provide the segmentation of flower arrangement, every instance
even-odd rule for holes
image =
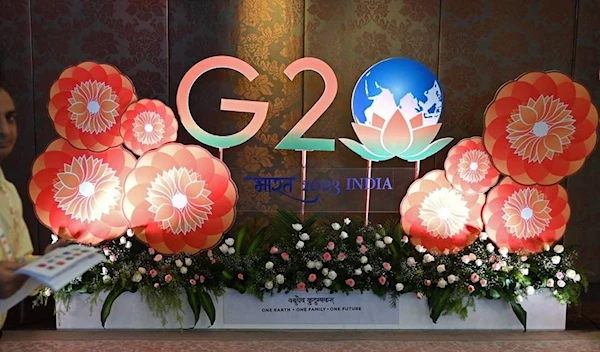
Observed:
[[[463,318],[467,317],[469,307],[474,307],[475,298],[506,300],[526,329],[526,314],[520,303],[539,289],[549,289],[562,304],[577,304],[581,291],[587,288],[586,277],[575,267],[576,251],[559,244],[544,248],[543,252],[525,256],[497,248],[484,232],[480,232],[476,241],[459,252],[434,255],[421,245],[413,246],[398,222],[364,226],[348,218],[332,223],[320,221],[315,216],[302,222],[292,214],[281,211],[268,227],[243,226],[235,234],[228,233],[220,246],[196,255],[163,255],[135,240],[130,230],[126,235],[103,246],[107,260],[58,292],[42,291],[36,303],[45,304],[50,296],[68,303],[71,293],[78,292],[91,294],[90,301],[94,304],[102,291],[110,291],[102,306],[101,321],[104,326],[114,301],[123,292],[140,292],[157,318],[166,324],[166,314],[174,313],[181,323],[183,315],[181,294],[184,290],[197,322],[203,310],[213,324],[216,312],[211,297],[222,295],[227,287],[258,297],[283,292],[311,290],[343,293],[371,291],[382,298],[391,297],[393,305],[401,294],[412,294],[417,299],[427,299],[434,323],[443,314],[458,314]]]

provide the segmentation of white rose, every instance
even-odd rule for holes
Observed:
[[[546,283],[546,287],[554,287],[554,280],[551,278],[547,280]]]
[[[468,255],[464,255],[461,257],[461,261],[466,264],[468,264],[470,261],[470,259]]]
[[[347,232],[343,231],[340,234],[340,238],[343,239],[347,239],[348,237],[348,236]]]
[[[131,281],[138,283],[142,280],[142,275],[139,273],[135,273],[132,277]]]
[[[488,245],[486,247],[487,251],[491,253],[493,253],[495,249],[493,244],[492,243],[488,243]]]
[[[504,247],[503,247],[499,249],[499,253],[504,257],[506,257],[507,256],[509,251],[508,252],[508,248]]]
[[[345,218],[344,221],[345,225],[349,225],[351,222],[352,221],[348,218]]]
[[[323,265],[322,262],[318,261],[316,261],[315,264],[315,269],[319,270],[321,269]]]
[[[187,274],[188,270],[188,268],[186,267],[181,267],[180,270],[181,274],[185,274],[183,275]]]
[[[235,242],[233,238],[228,238],[225,240],[225,244],[227,244],[229,246],[233,246]]]
[[[527,296],[528,295],[533,295],[535,292],[535,288],[531,286],[528,286],[526,289]]]
[[[366,264],[368,262],[368,258],[366,256],[362,256],[360,259],[360,261],[362,264]]]
[[[481,267],[483,265],[483,261],[481,259],[477,259],[475,262],[476,266]]]
[[[449,275],[448,278],[448,283],[451,284],[452,284],[457,281],[457,277],[454,275]]]
[[[271,290],[272,289],[274,285],[272,281],[267,281],[265,284],[265,288],[268,290]]]
[[[518,295],[517,297],[516,295],[516,300],[518,303],[522,303],[524,299],[523,298],[522,296]]]
[[[278,284],[283,284],[285,282],[285,278],[282,274],[278,274],[275,279]]]
[[[474,253],[471,253],[467,256],[469,256],[470,261],[474,261],[478,258],[477,257]]]
[[[385,238],[384,236],[384,240],[383,238],[385,244],[389,245],[393,242],[393,238],[388,236],[386,236]]]
[[[179,268],[183,266],[183,262],[181,260],[177,259],[175,262],[176,266],[179,267]]]
[[[358,276],[362,275],[362,270],[359,268],[354,270],[354,275]]]
[[[553,256],[551,259],[552,263],[556,265],[558,265],[560,263],[561,259],[561,257],[559,256]]]
[[[323,268],[321,272],[324,276],[328,276],[329,270],[330,269],[325,268],[324,269]]]
[[[184,261],[186,266],[191,266],[192,264],[192,259],[190,258],[185,258],[185,260]]]
[[[562,280],[558,280],[557,282],[557,286],[561,287],[559,288],[564,288],[566,285],[566,283]]]
[[[435,259],[432,255],[428,253],[429,254],[425,254],[423,258],[423,262],[425,263],[429,263],[435,261]]]
[[[559,244],[555,246],[553,250],[554,250],[555,253],[560,254],[564,252],[564,246]]]
[[[300,235],[300,239],[303,241],[307,241],[311,238],[310,237],[307,233],[303,233]]]
[[[328,275],[327,276],[329,279],[334,280],[337,278],[337,273],[334,271],[329,271]]]
[[[436,267],[438,268],[436,268],[438,273],[443,273],[446,269],[444,264],[441,264]]]
[[[544,244],[544,251],[549,251],[550,249],[550,245],[546,244]]]
[[[574,278],[573,279],[574,282],[578,282],[581,281],[581,277],[580,274],[576,274]]]
[[[395,286],[396,291],[400,292],[404,289],[404,285],[401,283],[397,283]]]
[[[444,279],[440,279],[437,284],[438,287],[443,289],[444,288],[446,287],[447,283]]]
[[[522,262],[526,262],[528,259],[528,257],[524,255],[520,257],[520,259]]]
[[[127,232],[126,233],[128,237],[133,237],[134,235],[133,231],[131,229],[127,229]]]
[[[324,279],[323,282],[325,287],[330,287],[332,283],[333,282],[329,279]]]
[[[574,270],[570,269],[566,271],[566,277],[570,279],[574,279],[576,275],[576,272]]]
[[[295,231],[301,231],[303,227],[302,224],[296,223],[298,224],[293,224],[292,227]]]
[[[380,240],[381,239],[381,235],[377,233],[376,234],[375,236],[376,240]]]
[[[229,248],[226,244],[222,244],[219,248],[219,249],[223,254],[227,254]]]
[[[315,267],[315,263],[312,261],[308,261],[307,264],[307,268],[312,269],[316,268]]]
[[[127,241],[126,237],[120,237],[119,241],[121,245],[125,245],[125,244]]]
[[[235,254],[235,248],[231,247],[229,247],[227,252],[230,256],[231,255]]]
[[[138,267],[138,272],[143,275],[147,273],[145,272],[147,272],[145,268],[141,267],[139,269]]]
[[[416,265],[416,261],[414,257],[409,257],[407,260],[407,265],[412,267]]]
[[[363,268],[365,272],[371,272],[373,270],[371,265],[369,264],[368,264],[363,267]]]
[[[481,232],[479,236],[479,239],[482,241],[486,241],[488,238],[488,236],[486,232]]]
[[[297,250],[298,249],[302,249],[304,246],[305,245],[303,241],[298,241],[296,245]]]
[[[270,261],[269,261],[265,264],[265,268],[269,270],[273,269],[274,265],[274,263]]]
[[[126,250],[127,249],[130,249],[132,246],[132,242],[128,241],[127,241],[125,245]]]
[[[108,274],[108,269],[106,267],[102,267],[102,268],[101,272],[103,276]]]
[[[335,222],[336,223],[332,223],[331,226],[333,230],[337,231],[341,229],[341,225],[339,223]]]
[[[426,248],[421,245],[418,245],[414,248],[420,253],[425,253],[427,251]]]
[[[111,277],[107,275],[104,275],[102,278],[104,284],[107,284],[111,282]]]
[[[521,270],[520,268],[520,273],[521,271],[522,275],[527,276],[529,275],[529,269],[527,268],[522,268]]]
[[[378,240],[375,244],[377,248],[381,248],[379,249],[385,248],[385,243],[383,242],[384,241]]]

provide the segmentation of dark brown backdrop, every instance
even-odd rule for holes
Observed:
[[[16,98],[20,116],[20,137],[17,152],[3,166],[7,175],[18,187],[24,200],[25,212],[35,247],[39,251],[50,241],[49,232],[36,222],[26,191],[33,159],[56,137],[46,110],[49,87],[65,67],[86,60],[108,62],[118,67],[133,80],[141,97],[161,99],[175,108],[175,94],[180,79],[193,64],[204,58],[216,55],[232,55],[245,59],[262,74],[252,83],[229,73],[211,72],[193,89],[192,112],[201,110],[208,130],[231,133],[243,127],[250,118],[218,112],[218,98],[226,97],[271,101],[268,121],[254,139],[225,153],[225,162],[247,173],[262,171],[264,175],[280,175],[300,167],[299,153],[275,151],[273,147],[322,93],[323,83],[316,74],[307,74],[291,82],[282,72],[295,59],[306,56],[318,57],[330,64],[337,74],[340,88],[337,98],[328,111],[309,132],[309,136],[319,136],[319,130],[330,129],[328,136],[354,137],[349,124],[351,91],[360,74],[378,60],[392,56],[402,56],[417,59],[437,73],[445,93],[442,136],[463,137],[482,134],[483,111],[501,84],[530,70],[562,70],[591,89],[597,105],[600,101],[598,74],[600,55],[600,0],[176,0],[0,0],[0,36],[1,74]],[[580,244],[582,260],[588,269],[600,273],[600,262],[596,258],[600,245],[596,238],[600,223],[600,192],[597,188],[600,152],[596,150],[581,172],[566,181],[573,211],[566,239],[567,244]],[[363,167],[364,162],[338,143],[334,154],[311,153],[311,166],[324,168]],[[273,210],[275,202],[265,193],[241,206],[266,211]],[[12,323],[33,321],[24,304],[13,316]],[[444,153],[423,162],[424,170],[442,166]],[[180,141],[191,143],[195,141],[181,128]],[[222,116],[221,125],[209,124],[216,113]],[[401,161],[392,161],[384,166],[404,166]]]

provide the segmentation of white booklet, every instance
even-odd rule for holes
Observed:
[[[16,271],[17,274],[23,275],[29,277],[21,289],[12,296],[6,299],[0,299],[0,314],[4,313],[30,295],[38,288],[42,286],[48,287],[54,291],[58,291],[75,279],[83,274],[91,268],[105,260],[105,256],[100,253],[100,249],[77,245],[70,245],[65,247],[59,248],[43,256],[37,260],[24,266]]]

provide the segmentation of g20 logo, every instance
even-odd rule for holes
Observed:
[[[443,103],[442,91],[436,78],[425,66],[415,61],[403,58],[390,58],[375,64],[364,73],[355,86],[352,98],[353,128],[361,143],[341,137],[341,142],[366,160],[382,161],[397,157],[409,161],[419,161],[432,155],[447,145],[453,139],[443,138],[432,143],[441,126],[439,122]],[[214,135],[204,130],[195,122],[189,107],[189,96],[193,85],[204,73],[217,68],[233,69],[252,82],[259,74],[252,66],[238,58],[226,56],[215,56],[200,61],[185,74],[178,89],[176,102],[182,125],[196,140],[211,146],[222,149],[241,145],[254,136],[265,122],[269,106],[268,102],[226,99],[221,99],[221,111],[253,113],[253,117],[248,125],[237,133],[226,136]],[[316,72],[322,77],[325,87],[320,98],[278,144],[275,149],[305,151],[335,151],[335,139],[306,138],[302,137],[325,112],[333,102],[338,90],[337,78],[332,68],[322,60],[315,58],[300,58],[289,65],[284,72],[291,81],[301,72],[309,70]]]

